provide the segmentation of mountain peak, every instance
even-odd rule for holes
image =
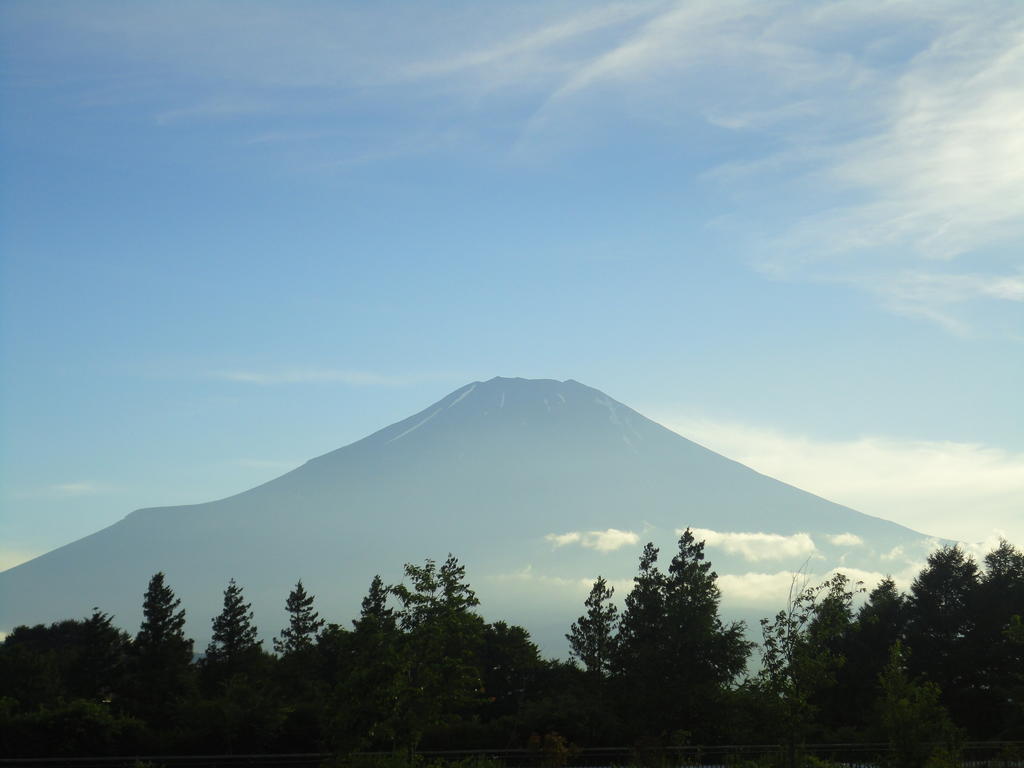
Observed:
[[[671,432],[600,391],[573,380],[495,378],[463,385],[418,413],[358,441],[311,460],[291,472],[235,496],[198,505],[143,509],[106,529],[0,574],[0,630],[77,615],[98,604],[130,624],[139,617],[138,595],[152,573],[163,570],[189,608],[192,632],[201,639],[218,607],[218,587],[232,577],[245,584],[256,610],[274,615],[295,578],[330,593],[341,617],[356,610],[366,584],[375,572],[400,579],[400,564],[455,551],[474,567],[475,577],[500,601],[502,595],[524,620],[550,624],[551,616],[571,617],[578,613],[578,587],[598,572],[626,580],[635,568],[636,551],[643,540],[671,544],[685,526],[719,535],[718,543],[755,537],[779,544],[777,553],[747,555],[743,546],[719,547],[714,554],[720,572],[795,568],[810,555],[864,570],[893,567],[883,554],[914,546],[924,538],[900,526],[865,516],[761,475]],[[613,531],[614,548],[600,536]],[[564,626],[550,636],[561,641]]]

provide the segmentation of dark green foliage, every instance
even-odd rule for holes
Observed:
[[[724,625],[719,616],[720,591],[717,586],[717,576],[704,556],[704,546],[688,529],[682,533],[667,575],[657,569],[658,550],[650,543],[644,548],[632,592],[627,596],[615,648],[615,682],[628,728],[652,744],[674,745],[697,736],[703,738],[712,734],[721,720],[720,707],[725,689],[743,670],[752,645],[744,639],[744,626],[740,623]]]
[[[212,619],[212,638],[206,650],[206,658],[209,663],[236,666],[244,659],[248,658],[258,651],[262,641],[258,640],[258,629],[252,622],[254,618],[250,604],[245,602],[242,596],[242,589],[232,578],[224,592],[222,613]]]
[[[135,653],[139,658],[155,664],[178,664],[191,662],[193,650],[193,641],[184,636],[185,610],[180,608],[181,602],[166,583],[163,572],[158,572],[150,580],[143,602],[143,620],[135,639]]]
[[[778,732],[784,738],[788,748],[788,764],[795,765],[797,749],[816,722],[820,701],[835,684],[836,674],[846,661],[841,650],[843,635],[850,630],[854,592],[846,575],[838,574],[818,586],[798,587],[794,581],[787,607],[778,613],[773,620],[763,619],[761,623],[763,640],[760,684],[771,703]]]
[[[93,614],[87,619],[56,622],[48,626],[42,625],[17,627],[4,641],[0,662],[0,696],[9,696],[29,707],[55,705],[62,701],[76,699],[103,702],[116,698],[122,692],[126,678],[130,638],[125,632],[112,626],[112,617],[94,608]]]
[[[879,694],[879,678],[887,662],[891,647],[904,638],[908,616],[906,601],[891,578],[885,578],[871,592],[841,641],[841,649],[846,661],[836,673],[836,684],[821,704],[823,717],[831,728],[836,729],[844,726],[858,730],[865,728],[873,721],[875,704]],[[841,740],[848,735],[834,732],[824,737]]]
[[[163,572],[158,572],[151,578],[143,599],[143,619],[132,648],[133,678],[130,695],[133,701],[133,710],[147,721],[166,727],[173,723],[180,723],[180,709],[194,685],[191,663],[193,654],[193,640],[184,635],[185,611],[179,607],[181,603],[166,583]]]
[[[314,597],[306,592],[300,579],[286,600],[286,610],[289,616],[289,626],[283,629],[278,638],[273,639],[273,648],[278,654],[287,655],[306,651],[312,648],[318,634],[325,622],[313,608]]]
[[[479,603],[474,591],[465,582],[465,568],[450,554],[440,568],[429,558],[423,566],[405,564],[405,574],[411,585],[398,585],[393,590],[402,605],[398,621],[403,631],[401,649],[401,672],[390,725],[397,747],[414,750],[428,731],[453,725],[473,711],[482,701],[482,681],[476,661],[483,639],[483,619],[473,610]]]
[[[957,754],[961,735],[955,727],[941,701],[939,688],[932,682],[919,683],[909,678],[906,669],[906,658],[908,653],[898,641],[891,647],[888,663],[879,677],[880,695],[877,705],[878,720],[891,748],[890,761],[894,768],[925,768],[940,751],[951,756]]]
[[[955,547],[935,552],[905,598],[891,579],[882,581],[855,612],[856,586],[840,575],[816,587],[794,587],[786,607],[763,625],[763,669],[756,678],[736,683],[751,646],[742,637],[743,627],[720,620],[717,578],[699,542],[686,530],[666,571],[658,569],[658,549],[648,544],[618,622],[608,582],[597,580],[581,617],[567,634],[576,663],[542,660],[526,629],[500,621],[484,623],[464,569],[455,558],[405,567],[405,584],[392,588],[375,576],[351,629],[322,622],[300,581],[288,596],[289,625],[275,643],[281,657],[263,654],[241,588],[229,582],[207,655],[196,665],[184,627],[184,611],[160,572],[150,580],[143,602],[144,619],[134,642],[98,609],[89,618],[15,629],[0,645],[0,755],[196,754],[381,750],[410,765],[414,749],[534,748],[537,763],[571,760],[577,746],[628,746],[635,761],[664,763],[664,747],[686,743],[789,744],[783,755],[795,765],[804,741],[889,742],[892,751],[879,762],[909,768],[955,763],[960,739],[1022,738],[1024,726],[1024,555],[1005,542],[985,557],[983,570]]]
[[[978,705],[981,681],[973,636],[978,622],[978,604],[980,576],[977,564],[957,546],[942,547],[930,555],[926,566],[913,582],[909,599],[910,618],[907,631],[907,645],[913,650],[908,663],[911,674],[925,681],[934,683],[942,690],[945,703],[959,722],[970,723]]]
[[[587,613],[573,623],[566,637],[569,643],[571,656],[583,665],[590,674],[600,678],[606,678],[610,670],[615,641],[618,618],[618,609],[611,601],[615,590],[608,587],[605,578],[598,576],[585,602]]]
[[[479,665],[485,700],[485,715],[490,718],[518,715],[526,701],[537,693],[538,676],[544,664],[537,646],[530,638],[529,632],[522,627],[499,621],[484,626],[479,656]]]
[[[394,610],[387,605],[392,590],[377,575],[372,580],[367,596],[363,599],[359,618],[353,621],[354,631],[348,633],[338,625],[330,625],[321,635],[317,645],[333,683],[325,719],[326,740],[329,747],[340,752],[371,749],[394,748],[396,739],[391,720],[391,712],[402,684],[401,637]]]

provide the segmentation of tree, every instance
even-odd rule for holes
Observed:
[[[906,669],[906,660],[909,653],[898,640],[890,650],[888,662],[879,678],[881,693],[877,706],[879,718],[889,743],[894,768],[925,768],[939,749],[950,754],[957,752],[960,735],[942,704],[938,687],[932,682],[919,683],[909,678]]]
[[[330,746],[340,752],[362,749],[394,748],[397,740],[393,715],[404,681],[401,659],[401,637],[394,609],[387,605],[394,589],[384,584],[380,576],[375,575],[361,604],[360,616],[353,622],[354,631],[349,633],[336,625],[330,625],[321,635],[318,646],[336,683],[332,692],[328,739]]]
[[[866,601],[860,608],[843,644],[843,652],[847,660],[837,672],[837,682],[826,715],[834,724],[840,721],[864,728],[872,721],[874,705],[879,695],[879,680],[888,660],[890,649],[905,638],[907,618],[906,599],[899,591],[891,577],[886,577],[870,592]]]
[[[242,594],[243,589],[232,578],[224,592],[222,612],[212,620],[212,638],[206,650],[206,660],[209,665],[220,667],[229,673],[242,671],[254,657],[258,656],[262,642],[257,638],[258,631],[256,626],[252,624],[254,616],[250,604],[244,601]]]
[[[789,766],[795,766],[797,749],[814,719],[817,708],[815,700],[823,691],[835,683],[835,674],[845,660],[839,649],[839,641],[851,621],[854,590],[847,576],[840,573],[819,585],[798,588],[794,578],[786,608],[780,611],[773,620],[761,619],[763,643],[760,684],[776,707],[776,719],[787,744]]]
[[[981,699],[985,696],[973,645],[978,620],[977,605],[979,582],[979,567],[958,545],[938,548],[929,556],[925,567],[913,581],[908,602],[908,619],[907,642],[912,651],[908,664],[913,674],[938,685],[955,721],[964,724],[973,724],[972,731],[985,726],[975,720]]]
[[[387,630],[395,629],[397,621],[394,610],[388,606],[388,599],[393,593],[393,588],[385,585],[379,575],[375,575],[372,580],[366,596],[362,599],[359,619],[353,622],[356,629],[372,627]]]
[[[405,573],[412,586],[398,585],[392,590],[402,604],[398,622],[403,631],[401,661],[403,672],[394,712],[393,729],[398,744],[411,751],[415,749],[427,732],[455,723],[462,716],[472,711],[481,701],[481,678],[476,662],[483,637],[483,619],[473,610],[479,603],[475,593],[465,581],[465,568],[451,554],[439,568],[430,558],[421,566],[405,564]]]
[[[977,625],[968,640],[971,655],[977,668],[979,686],[986,696],[970,707],[976,714],[974,722],[985,726],[971,735],[977,738],[1017,739],[1024,735],[1024,666],[1024,646],[1018,637],[1024,612],[1024,554],[1004,540],[984,557],[984,569],[977,592],[975,616]]]
[[[615,633],[618,620],[618,609],[611,601],[615,589],[608,587],[605,578],[598,576],[585,602],[586,614],[573,623],[566,637],[569,642],[571,656],[583,664],[584,668],[595,678],[604,679],[609,673],[615,640]]]
[[[158,572],[151,577],[143,601],[143,619],[132,648],[133,665],[136,673],[133,677],[133,698],[140,715],[152,722],[165,722],[172,717],[181,697],[188,691],[191,683],[191,664],[193,653],[193,640],[184,636],[185,611],[180,608],[181,602],[166,583],[164,573]]]
[[[677,744],[690,739],[696,730],[706,736],[720,720],[718,709],[725,689],[742,670],[752,646],[744,638],[743,623],[723,624],[719,615],[720,594],[716,575],[704,554],[704,544],[688,529],[682,532],[667,575],[656,567],[659,550],[650,543],[644,548],[632,592],[627,596],[616,643],[614,671],[624,709],[624,718],[632,723],[632,730],[646,742]]]
[[[665,644],[662,662],[667,690],[674,692],[666,705],[664,714],[669,728],[675,731],[686,731],[706,734],[723,720],[720,712],[724,690],[743,670],[753,644],[745,640],[745,625],[741,622],[723,623],[719,614],[721,595],[711,563],[705,558],[703,541],[697,541],[689,528],[680,535],[677,552],[670,563],[665,591]]]
[[[632,732],[646,740],[660,735],[662,699],[667,695],[661,675],[665,635],[665,600],[666,580],[664,575],[657,567],[659,549],[649,542],[642,551],[632,589],[625,598],[613,655],[613,681],[624,721]]]
[[[186,638],[184,632],[186,617],[185,610],[180,608],[181,602],[166,583],[163,572],[158,572],[151,577],[143,600],[143,620],[135,639],[134,646],[137,657],[150,665],[187,664],[192,660],[193,640]]]
[[[279,637],[273,640],[274,651],[282,655],[288,655],[307,650],[313,647],[318,634],[325,622],[313,608],[314,597],[306,592],[300,579],[286,600],[286,610],[289,615],[289,626],[281,631]]]

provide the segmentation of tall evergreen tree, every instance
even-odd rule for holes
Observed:
[[[677,552],[670,564],[666,581],[665,602],[664,655],[661,660],[665,688],[673,693],[662,709],[668,731],[688,731],[695,737],[707,737],[722,719],[720,711],[724,690],[743,670],[753,644],[744,639],[745,625],[741,622],[723,623],[719,614],[721,595],[711,563],[705,558],[703,541],[697,541],[691,530],[687,528],[680,536]]]
[[[935,551],[928,557],[926,566],[913,581],[908,602],[909,621],[907,642],[911,650],[908,666],[912,674],[940,686],[946,705],[956,721],[967,726],[974,733],[985,724],[977,722],[979,696],[982,692],[979,669],[972,645],[978,619],[977,606],[979,583],[979,570],[975,561],[958,546],[946,546]]]
[[[318,634],[325,623],[313,609],[314,597],[306,592],[300,579],[286,600],[286,610],[289,616],[289,626],[283,629],[278,637],[273,640],[274,651],[282,655],[287,655],[306,650],[313,647]]]
[[[611,600],[615,592],[600,575],[595,582],[585,602],[587,612],[571,625],[570,631],[566,636],[569,643],[571,656],[581,663],[590,674],[598,678],[605,678],[609,672],[614,648],[618,618],[618,609]]]
[[[143,619],[132,648],[134,665],[136,672],[132,695],[140,714],[152,722],[167,722],[190,686],[193,640],[184,635],[185,611],[180,608],[181,602],[166,583],[164,573],[158,572],[151,577],[143,601]]]
[[[332,693],[332,703],[328,729],[328,744],[337,751],[344,752],[360,749],[394,748],[398,737],[393,712],[399,693],[404,687],[401,640],[394,609],[388,606],[388,600],[393,594],[392,588],[384,583],[379,575],[375,575],[363,600],[359,617],[352,622],[354,630],[348,634],[333,624],[321,635],[319,646],[334,656],[333,669],[337,682]]]
[[[379,574],[373,577],[367,594],[361,601],[360,618],[352,622],[357,630],[365,625],[372,624],[376,627],[388,630],[394,629],[397,621],[394,609],[388,607],[388,599],[393,593],[393,588],[385,586]]]
[[[662,699],[666,694],[661,665],[665,636],[665,602],[666,580],[664,575],[657,567],[659,549],[649,542],[642,551],[631,591],[624,599],[624,609],[620,618],[612,665],[613,686],[623,722],[637,740],[648,742],[662,738],[661,717]]]
[[[874,703],[879,695],[879,679],[890,656],[890,649],[905,638],[907,617],[906,600],[891,577],[886,577],[870,592],[866,601],[860,608],[843,641],[843,652],[846,658],[845,664],[837,671],[835,691],[828,714],[834,723],[840,721],[860,727],[867,727],[875,716]]]
[[[232,577],[224,592],[222,613],[212,619],[212,638],[206,650],[207,663],[237,666],[246,658],[258,653],[262,642],[257,637],[258,631],[253,622],[254,617],[250,604],[244,601],[241,588]]]
[[[185,610],[180,608],[181,602],[166,583],[164,572],[158,572],[151,577],[143,600],[143,620],[134,642],[136,655],[150,665],[188,664],[192,659],[193,640],[185,637],[184,630],[186,619]]]
[[[979,686],[986,696],[973,707],[986,729],[973,735],[977,738],[1015,739],[1024,736],[1024,645],[1017,637],[1024,612],[1024,553],[1003,539],[984,559],[984,570],[977,592],[976,627],[969,641],[969,651],[978,668]]]

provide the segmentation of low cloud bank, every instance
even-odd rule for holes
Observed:
[[[545,540],[550,542],[557,548],[575,544],[602,552],[609,552],[617,550],[625,546],[634,545],[639,542],[639,535],[631,531],[624,531],[612,528],[603,531],[569,532],[560,534],[550,533],[545,536]]]
[[[720,532],[709,529],[696,528],[691,531],[697,540],[703,540],[708,547],[719,548],[729,554],[738,555],[750,562],[811,557],[816,551],[816,547],[811,537],[805,533],[786,535],[758,532]],[[680,529],[676,534],[682,534]]]

